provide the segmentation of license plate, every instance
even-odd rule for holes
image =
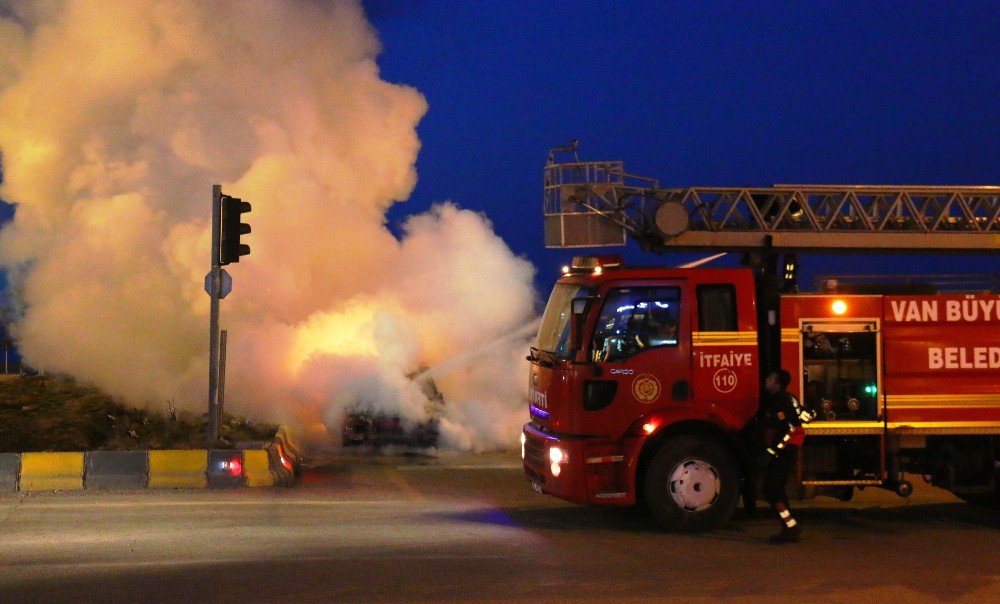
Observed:
[[[534,491],[540,494],[542,494],[542,489],[540,485],[536,483],[532,482],[531,481],[531,486]]]

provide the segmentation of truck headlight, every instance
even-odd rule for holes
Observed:
[[[554,477],[558,477],[561,472],[561,464],[565,463],[568,459],[568,455],[563,449],[554,446],[549,449],[550,469],[551,473]]]

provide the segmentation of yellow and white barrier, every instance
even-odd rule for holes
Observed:
[[[22,491],[139,488],[270,487],[292,485],[301,462],[297,452],[289,442],[288,432],[283,429],[262,448],[222,450],[165,450],[114,452],[33,452],[0,454],[0,490],[18,490]]]
[[[23,491],[46,490],[83,490],[84,461],[84,452],[56,453],[40,452],[42,453],[22,453],[21,461],[19,489]]]
[[[147,486],[151,488],[207,488],[207,466],[208,452],[204,450],[163,450],[163,451],[149,451],[149,478]]]
[[[247,487],[269,487],[275,485],[275,479],[267,450],[262,449],[252,450],[244,450],[243,469]]]

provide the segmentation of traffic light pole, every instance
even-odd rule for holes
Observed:
[[[212,218],[212,251],[210,299],[210,335],[209,368],[209,389],[208,412],[206,432],[207,440],[211,443],[219,439],[219,419],[218,415],[220,363],[219,305],[221,285],[220,243],[221,221],[221,200],[222,194],[221,185],[213,185]]]
[[[251,212],[251,204],[240,199],[223,194],[221,185],[213,185],[212,216],[212,247],[211,270],[206,277],[205,288],[211,299],[210,314],[209,395],[206,435],[208,442],[219,441],[223,394],[225,341],[223,334],[220,352],[219,301],[230,293],[232,280],[222,266],[239,261],[240,257],[250,253],[250,247],[240,239],[251,232],[251,225],[241,222],[242,215]]]

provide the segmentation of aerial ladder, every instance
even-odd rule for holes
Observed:
[[[545,247],[561,248],[624,245],[630,235],[645,249],[658,252],[708,250],[755,251],[767,246],[780,251],[951,252],[969,253],[990,252],[1000,249],[1000,186],[775,185],[771,187],[662,187],[656,179],[627,173],[621,161],[580,162],[576,155],[577,143],[574,139],[568,146],[551,149],[544,171]],[[556,161],[567,154],[572,156],[572,161]]]
[[[779,292],[794,291],[795,281],[790,274],[778,279],[778,254],[785,253],[785,268],[794,272],[796,252],[900,252],[991,253],[1000,249],[1000,186],[777,185],[770,187],[662,187],[657,179],[627,173],[622,161],[579,161],[576,140],[565,146],[551,149],[544,170],[544,232],[546,248],[569,248],[625,245],[630,236],[645,250],[660,253],[671,251],[743,252],[744,264],[754,270],[758,290],[759,342],[765,361],[760,368],[763,375],[780,365]]]

